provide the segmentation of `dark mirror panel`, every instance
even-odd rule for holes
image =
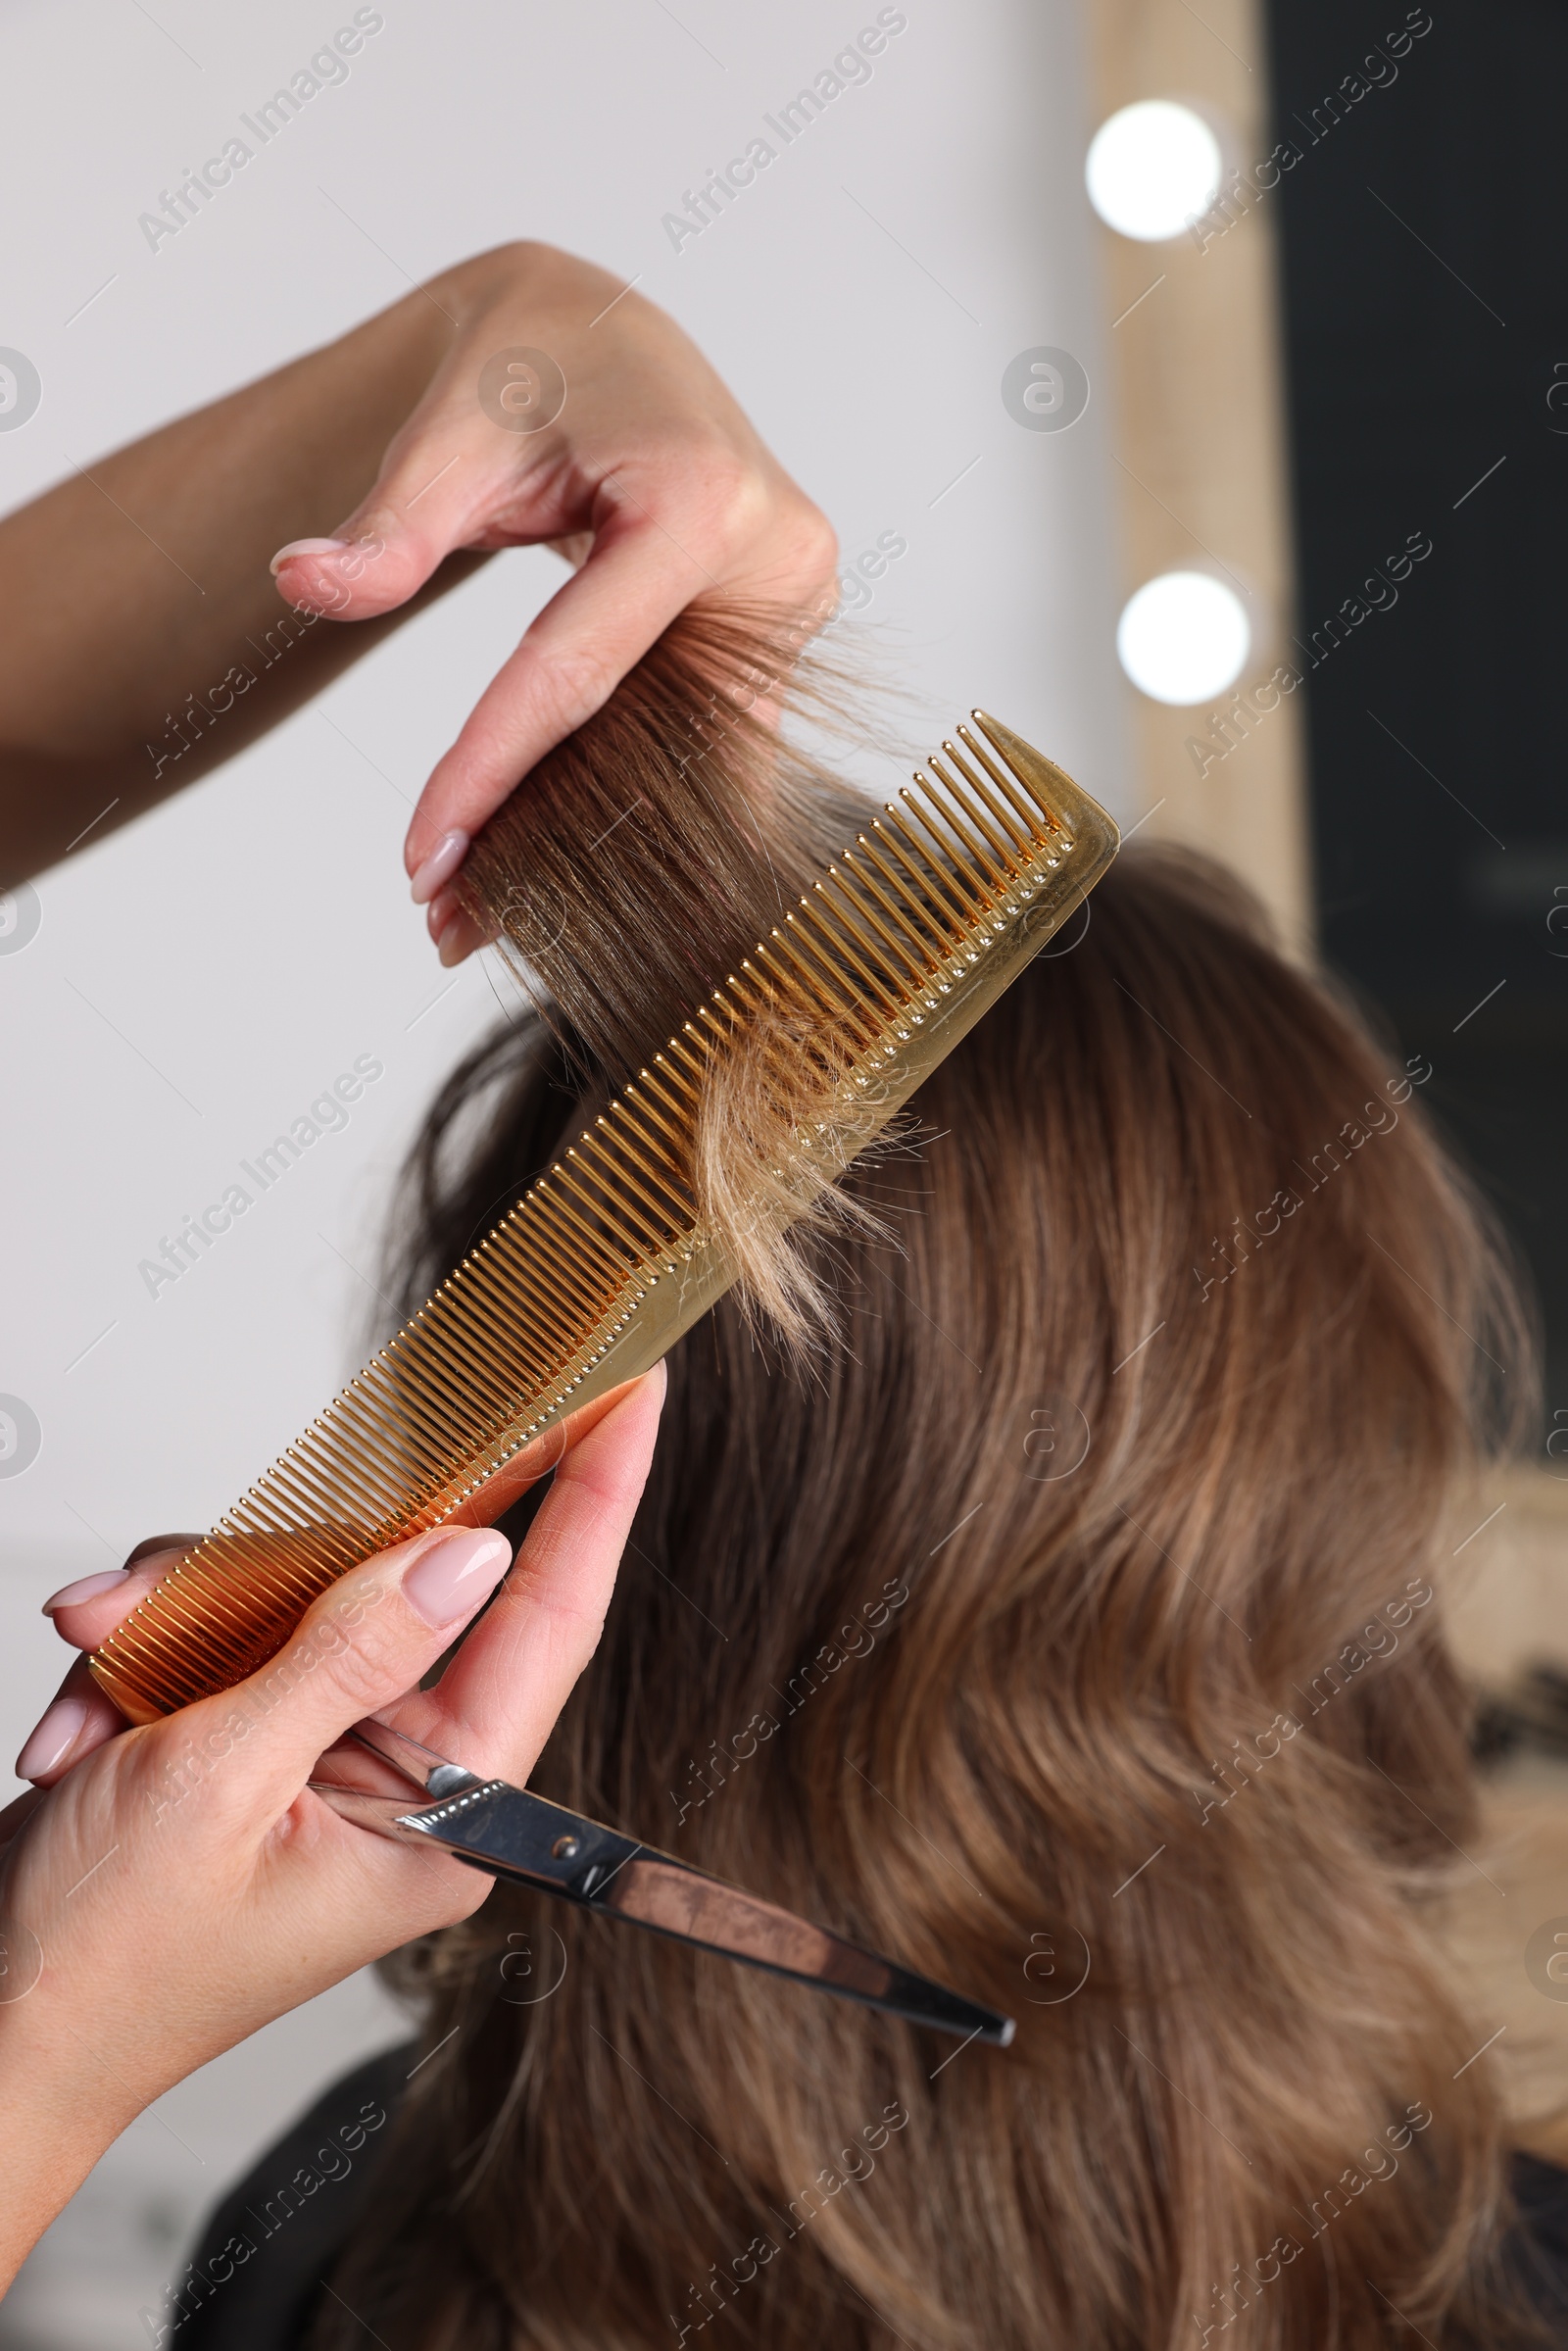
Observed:
[[[1568,1404],[1568,1240],[1562,1208],[1568,1147],[1568,794],[1563,787],[1564,485],[1568,480],[1568,284],[1552,245],[1568,213],[1568,12],[1544,0],[1446,0],[1434,10],[1271,0],[1279,212],[1298,566],[1298,656],[1306,675],[1316,895],[1324,955],[1434,1067],[1428,1095],[1532,1263],[1547,1316],[1548,1410]]]

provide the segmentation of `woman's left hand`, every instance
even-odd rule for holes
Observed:
[[[485,1897],[491,1882],[449,1857],[392,1842],[350,1824],[311,1790],[322,1753],[372,1713],[479,1772],[524,1783],[573,1684],[593,1653],[652,1452],[663,1390],[662,1369],[635,1384],[566,1453],[499,1596],[433,1690],[416,1686],[489,1596],[509,1563],[506,1540],[490,1532],[441,1530],[386,1551],[341,1579],[311,1608],[285,1651],[246,1682],[150,1725],[126,1730],[78,1663],[24,1750],[18,1769],[38,1785],[0,1818],[0,2288],[101,2152],[146,2105],[203,2062],[391,1949],[468,1915]],[[112,1589],[63,1593],[51,1610],[66,1640],[83,1650],[99,1644],[172,1561],[168,1550],[137,1559]]]
[[[722,594],[825,618],[835,600],[836,539],[824,516],[781,467],[711,366],[670,317],[602,269],[544,244],[517,242],[475,257],[436,284],[432,297],[452,316],[451,343],[420,399],[386,449],[374,486],[330,537],[295,541],[272,558],[279,588],[289,604],[338,623],[358,623],[391,613],[427,585],[450,555],[546,543],[571,561],[574,570],[530,623],[425,783],[406,843],[406,864],[444,962],[457,961],[480,940],[449,885],[472,838],[543,755],[593,714],[669,622],[699,595]]]

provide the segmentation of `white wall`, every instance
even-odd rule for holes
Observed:
[[[81,463],[336,334],[459,256],[523,233],[588,254],[670,309],[712,357],[782,460],[833,516],[849,560],[888,529],[908,539],[865,616],[936,729],[979,702],[1009,720],[1113,806],[1123,805],[1100,312],[1080,168],[1088,131],[1073,0],[905,0],[907,27],[717,222],[674,252],[661,219],[875,18],[875,1],[597,0],[566,10],[523,0],[383,1],[384,29],[181,233],[150,251],[137,220],[351,16],[350,0],[272,0],[266,10],[121,0],[12,0],[0,27],[8,124],[0,164],[9,249],[0,343],[25,352],[43,378],[38,414],[0,439],[0,508],[21,504]],[[143,1532],[210,1523],[324,1401],[350,1368],[387,1179],[435,1083],[495,1011],[484,968],[442,974],[401,882],[406,808],[473,697],[558,576],[552,557],[511,554],[219,776],[40,878],[38,935],[0,961],[0,1031],[6,1039],[6,1214],[0,1222],[0,1392],[24,1397],[43,1430],[38,1459],[0,1485],[0,1750],[13,1754],[61,1664],[37,1603],[59,1582],[115,1562]],[[385,1064],[346,1131],[326,1138],[173,1290],[149,1298],[137,1263],[359,1053]],[[1021,431],[999,396],[1007,361],[1039,343],[1076,352],[1098,391],[1070,432]],[[188,2206],[277,2118],[244,2094],[241,2063]],[[341,2062],[389,2027],[371,2001],[344,1993]],[[313,2079],[319,2051],[272,2034],[269,2077]],[[133,2309],[117,2336],[95,2316],[94,2351],[136,2335]]]

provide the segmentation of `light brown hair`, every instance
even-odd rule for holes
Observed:
[[[843,1342],[793,1370],[730,1299],[675,1348],[660,1448],[604,1639],[533,1778],[540,1790],[781,1901],[1019,2018],[1011,2051],[956,2044],[512,1888],[402,1960],[433,2057],[414,2078],[376,2203],[339,2265],[315,2342],[425,2351],[632,2351],[705,2336],[781,2351],[1163,2351],[1212,2340],[1288,2351],[1402,2341],[1390,2308],[1435,2342],[1515,2340],[1494,2251],[1504,2199],[1499,2120],[1478,2039],[1432,1959],[1429,1907],[1472,1823],[1466,1715],[1433,1580],[1462,1484],[1528,1397],[1530,1343],[1483,1216],[1423,1117],[1416,1084],[1331,992],[1280,959],[1249,900],[1215,868],[1134,845],[1067,934],[1030,968],[916,1098],[919,1146],[847,1179],[891,1237],[853,1221],[808,1243],[844,1317]],[[712,983],[692,911],[710,895],[744,945],[813,828],[763,788],[741,826],[722,740],[698,790],[657,724],[624,723],[648,670],[573,747],[579,789],[531,778],[507,820],[525,831],[476,871],[549,972],[555,1030],[529,1016],[470,1057],[439,1100],[416,1163],[411,1301],[463,1253],[667,1022],[671,994]],[[657,808],[663,857],[628,865],[596,933],[584,901],[592,825],[638,798]],[[677,630],[659,655],[712,674]]]

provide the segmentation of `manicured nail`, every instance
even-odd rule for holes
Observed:
[[[415,1611],[431,1627],[446,1626],[474,1609],[501,1578],[512,1559],[512,1547],[506,1536],[492,1530],[465,1530],[447,1535],[421,1553],[404,1576],[404,1594]]]
[[[42,1603],[42,1612],[51,1616],[57,1609],[75,1605],[122,1585],[128,1571],[124,1569],[99,1572],[74,1582],[58,1591]]]
[[[467,928],[462,913],[458,910],[443,927],[437,942],[438,959],[443,967],[452,968],[464,960],[467,953]]]
[[[51,1704],[25,1743],[15,1765],[16,1776],[22,1780],[35,1781],[53,1771],[60,1763],[82,1731],[88,1719],[88,1707],[84,1698],[62,1695]]]
[[[297,558],[310,557],[335,557],[349,552],[350,542],[334,538],[306,538],[285,544],[271,559],[270,568],[274,577],[283,564]]]
[[[415,905],[424,905],[430,902],[463,862],[470,845],[470,836],[461,829],[453,829],[444,834],[435,848],[416,869],[411,880],[411,895]]]

